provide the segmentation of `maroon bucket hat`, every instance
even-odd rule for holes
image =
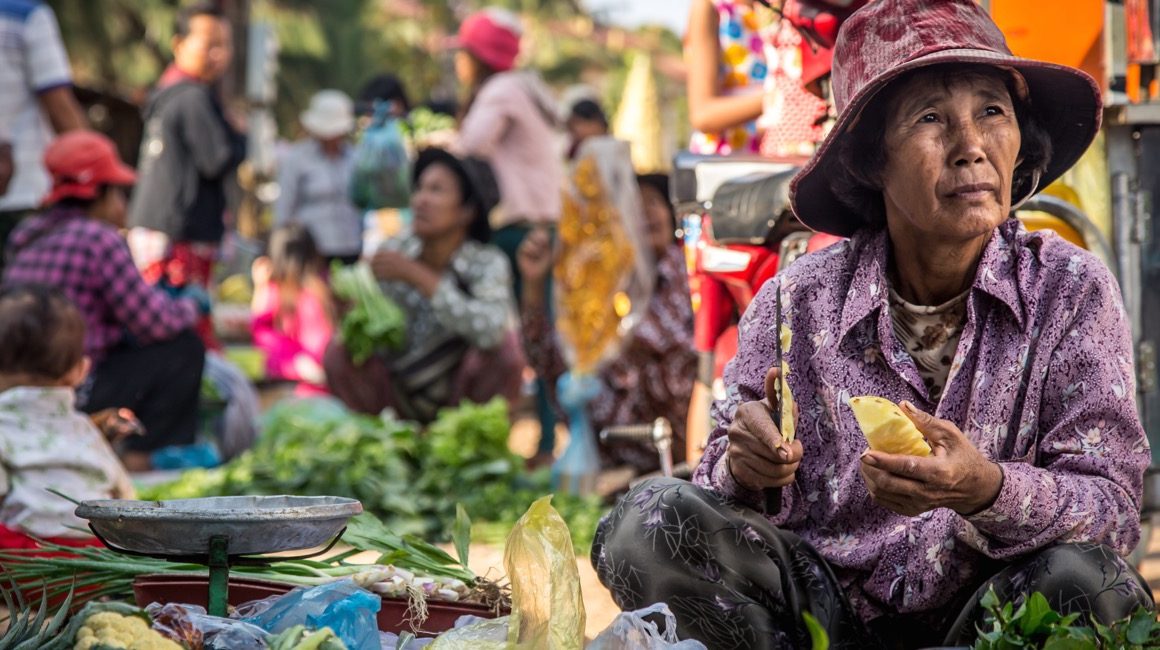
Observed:
[[[1072,166],[1083,154],[1099,130],[1102,111],[1100,88],[1088,74],[1070,67],[1012,56],[1001,31],[982,7],[973,0],[877,0],[851,15],[841,28],[835,48],[831,85],[839,118],[811,160],[791,183],[790,195],[793,211],[804,224],[817,231],[848,237],[867,223],[865,217],[848,209],[837,198],[829,186],[830,172],[838,162],[838,144],[851,132],[864,108],[887,86],[905,73],[924,67],[948,63],[989,65],[1017,70],[1026,81],[1030,101],[1038,119],[1050,136],[1054,151],[1038,187],[1045,187]]]

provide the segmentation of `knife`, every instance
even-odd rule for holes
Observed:
[[[782,368],[783,352],[781,348],[781,330],[783,322],[781,286],[779,281],[777,287],[775,297],[775,366],[780,372]],[[775,515],[780,512],[781,504],[781,488],[765,488],[763,491],[765,506],[766,515]],[[776,403],[772,404],[771,415],[780,435],[782,425],[781,416],[782,411],[781,407],[785,377],[779,375],[775,390]]]

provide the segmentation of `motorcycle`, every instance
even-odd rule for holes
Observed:
[[[723,397],[721,377],[726,363],[737,353],[737,323],[763,284],[801,256],[834,243],[840,238],[809,231],[791,214],[788,195],[789,183],[805,160],[749,157],[716,157],[682,153],[675,158],[670,197],[675,207],[684,238],[694,319],[694,346],[699,358],[698,374],[688,415],[687,458],[690,465],[697,463],[709,433],[711,400]]]

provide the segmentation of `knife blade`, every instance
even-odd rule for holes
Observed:
[[[776,384],[775,395],[776,402],[771,404],[771,417],[780,434],[782,424],[781,420],[783,388],[785,378],[780,375],[782,367],[783,351],[781,345],[781,332],[783,321],[781,286],[779,280],[775,295],[775,366],[779,372],[779,378]],[[775,515],[780,512],[781,504],[781,488],[766,488],[763,490],[765,510],[767,515]]]

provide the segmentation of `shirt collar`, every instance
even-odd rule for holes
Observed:
[[[71,414],[75,409],[75,390],[68,387],[56,387],[16,386],[0,392],[0,407],[18,406],[22,412],[27,413],[33,412],[38,413]]]
[[[852,237],[851,244],[855,257],[855,265],[842,311],[839,334],[843,339],[855,325],[880,308],[888,308],[889,283],[886,273],[889,241],[887,233],[885,229],[877,231],[861,230]],[[995,298],[1009,310],[1021,329],[1024,324],[1025,316],[1018,286],[1016,255],[1014,251],[1016,238],[1020,225],[1016,219],[1009,219],[996,228],[981,257],[971,292],[979,291]]]

